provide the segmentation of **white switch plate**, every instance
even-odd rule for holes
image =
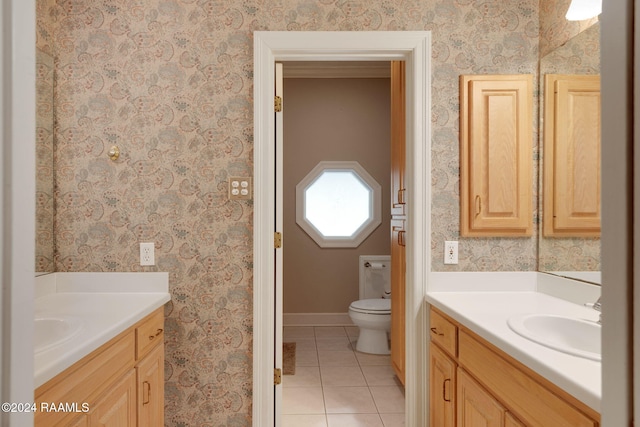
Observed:
[[[154,242],[148,243],[140,243],[140,266],[150,266],[155,265]]]
[[[444,264],[458,264],[458,241],[445,241],[444,250]]]
[[[252,181],[251,177],[229,177],[229,199],[234,200],[248,200],[252,198]]]

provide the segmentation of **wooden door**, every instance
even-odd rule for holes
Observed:
[[[508,411],[505,415],[505,427],[524,427],[526,426],[522,423],[510,413]]]
[[[391,334],[391,360],[392,366],[399,380],[404,384],[405,380],[405,300],[406,256],[405,237],[406,233],[404,228],[405,220],[401,219],[391,219]]]
[[[455,377],[456,369],[456,363],[435,345],[431,342],[429,357],[429,389],[430,403],[429,407],[430,421],[430,426],[447,427],[455,427],[455,413],[456,381]]]
[[[406,110],[405,79],[405,61],[391,61],[391,68],[391,168],[391,216],[403,216],[407,213],[405,211],[406,197],[405,179],[406,159]]]
[[[504,418],[505,410],[499,403],[462,369],[458,368],[457,375],[457,398],[456,402],[457,410],[457,427],[504,427]]]
[[[600,192],[601,116],[600,75],[556,75],[550,74],[545,76],[545,123],[543,161],[544,173],[544,202],[543,231],[546,236],[587,237],[600,235],[601,211]]]
[[[136,426],[136,379],[135,370],[133,368],[123,376],[121,380],[108,390],[96,403],[91,409],[89,416],[89,425],[92,427],[132,427]]]
[[[482,76],[473,75],[460,77],[460,124],[461,176],[460,186],[461,194],[461,236],[531,236],[533,228],[533,211],[532,207],[533,171],[532,131],[533,87],[531,75],[504,75]]]
[[[138,418],[138,426],[161,426],[164,422],[164,344],[161,343],[139,363],[136,369],[137,373],[138,394],[137,398]]]

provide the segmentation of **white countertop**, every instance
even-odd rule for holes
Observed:
[[[511,315],[540,313],[564,315],[594,321],[598,321],[598,313],[592,309],[536,291],[505,292],[501,291],[487,292],[428,292],[426,298],[427,302],[531,369],[564,390],[596,411],[601,413],[601,363],[557,351],[531,341],[513,332],[507,325],[507,320]]]
[[[36,278],[35,317],[54,316],[68,316],[82,320],[82,329],[70,339],[49,349],[35,354],[35,366],[34,379],[36,388],[43,384],[149,314],[161,307],[170,300],[167,273],[55,273]]]

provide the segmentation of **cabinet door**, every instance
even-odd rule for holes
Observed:
[[[456,369],[456,364],[441,350],[431,342],[430,347],[430,359],[429,368],[430,378],[429,385],[430,407],[430,425],[441,427],[455,427],[455,411],[456,381],[455,377]]]
[[[511,413],[507,412],[505,415],[505,427],[525,427],[525,425],[515,418]]]
[[[92,427],[132,427],[136,426],[136,383],[135,370],[131,369],[106,393],[96,403],[89,414],[89,425]]]
[[[138,426],[161,426],[164,422],[164,345],[161,343],[142,360],[137,366],[138,396]]]
[[[392,61],[391,64],[391,173],[391,215],[396,216],[401,216],[405,215],[406,192],[405,183],[405,170],[406,154],[405,141],[406,137],[405,102],[405,61]]]
[[[503,407],[487,392],[463,370],[458,367],[457,376],[457,427],[504,427],[504,419],[505,411]]]
[[[88,417],[86,414],[82,414],[77,417],[67,424],[65,425],[68,427],[87,427],[89,426],[89,422]]]
[[[461,179],[460,183],[461,197],[461,236],[531,236],[533,228],[532,192],[533,186],[533,153],[532,149],[533,131],[533,87],[531,75],[495,75],[491,76],[460,76],[460,125]]]
[[[545,120],[543,163],[544,167],[544,200],[543,233],[548,236],[571,236],[578,237],[599,236],[601,219],[600,192],[600,155],[601,149],[600,126],[601,120],[600,79],[599,75],[558,75],[550,74],[545,76]]]
[[[405,376],[405,279],[406,275],[405,268],[405,261],[406,257],[404,220],[393,219],[391,222],[391,334],[391,360],[392,366],[400,381],[404,384]]]

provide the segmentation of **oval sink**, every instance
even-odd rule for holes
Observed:
[[[72,338],[80,332],[83,324],[82,320],[74,317],[66,316],[57,316],[40,316],[35,318],[34,339],[34,349],[35,353],[40,353],[64,342]]]
[[[526,338],[537,343],[565,353],[597,361],[601,361],[601,327],[597,322],[563,316],[546,314],[530,314],[513,316],[507,320],[508,325],[513,331]]]

